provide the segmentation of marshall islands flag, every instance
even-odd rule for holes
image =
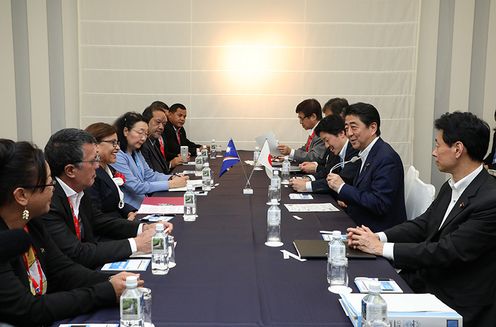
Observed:
[[[237,152],[232,139],[230,139],[227,145],[219,175],[219,177],[220,177],[233,166],[239,162],[240,162],[240,159]]]

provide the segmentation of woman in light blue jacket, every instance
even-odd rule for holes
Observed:
[[[186,185],[187,177],[167,175],[153,171],[146,162],[140,151],[141,146],[146,140],[148,132],[148,126],[141,114],[133,112],[127,112],[116,120],[114,124],[117,130],[117,134],[121,149],[117,154],[117,158],[116,162],[112,164],[113,168],[125,175],[125,183],[121,188],[124,194],[124,202],[138,209],[143,201],[144,197],[158,191],[166,191],[170,188],[182,187]]]

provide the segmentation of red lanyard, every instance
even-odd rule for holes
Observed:
[[[24,253],[22,257],[26,270],[28,276],[35,291],[35,295],[42,295],[43,293],[43,273],[40,262],[39,261],[36,255],[35,247],[31,246],[30,245],[30,250],[34,251],[33,252],[34,258],[36,264],[39,277],[39,282],[37,282],[31,274],[30,271],[28,261],[28,254]],[[26,227],[25,225],[24,230],[28,233],[29,233],[27,225]]]
[[[81,240],[81,232],[79,219],[76,217],[73,206],[68,196],[67,198],[71,211],[73,219],[74,227],[75,227],[76,235],[79,240]]]

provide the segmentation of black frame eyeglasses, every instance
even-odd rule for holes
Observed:
[[[50,182],[52,183],[37,185],[23,185],[19,187],[33,189],[39,188],[54,187],[55,187],[57,183],[58,182],[54,179]]]

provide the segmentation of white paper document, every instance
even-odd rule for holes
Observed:
[[[196,179],[194,180],[189,180],[187,181],[187,185],[192,185],[194,189],[195,188],[199,188],[202,187],[202,180],[200,179]],[[175,188],[169,189],[169,192],[185,192],[187,189],[186,185],[185,187]]]
[[[289,196],[290,199],[297,200],[309,200],[313,199],[313,196],[309,194],[299,193],[290,193]]]
[[[257,145],[261,148],[262,148],[265,141],[266,140],[267,140],[269,147],[270,151],[270,154],[276,156],[280,156],[281,154],[279,150],[277,148],[277,140],[275,134],[271,131],[266,133],[255,138]]]
[[[310,203],[308,204],[285,204],[285,205],[289,212],[328,212],[339,211],[339,209],[338,209],[330,203]]]
[[[178,214],[182,214],[184,211],[184,206],[182,205],[150,205],[142,204],[139,209],[137,213],[138,214],[159,214],[163,215]]]
[[[129,260],[117,262],[108,263],[103,266],[101,270],[104,271],[146,271],[147,268],[150,262],[150,259],[129,259]]]

